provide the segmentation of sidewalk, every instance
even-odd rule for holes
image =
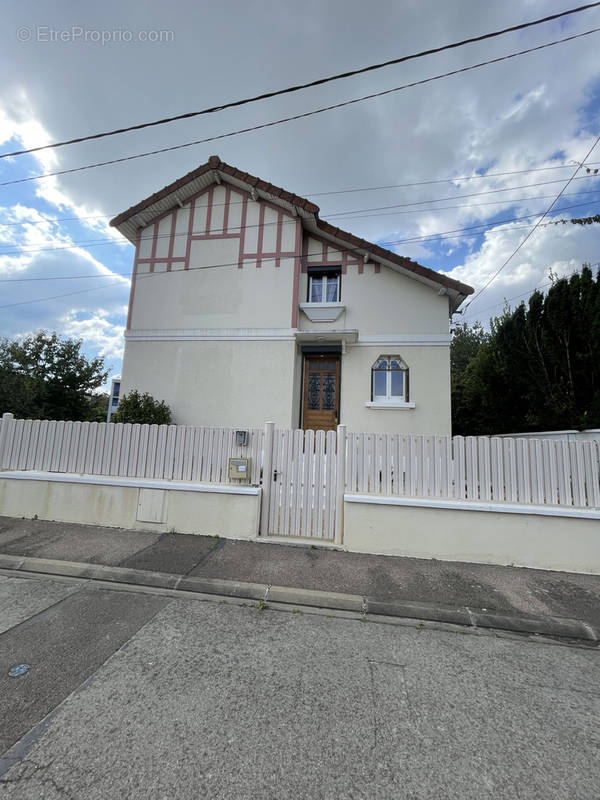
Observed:
[[[269,586],[342,593],[369,599],[369,611],[441,621],[461,621],[460,613],[472,620],[467,624],[551,633],[554,619],[557,635],[561,634],[561,619],[577,620],[591,627],[600,639],[600,577],[568,573],[443,561],[358,554],[302,545],[239,541],[189,535],[145,532],[35,520],[0,517],[0,556],[0,567],[29,569],[22,558],[48,559],[48,572],[59,569],[52,561],[74,562],[120,568],[110,580],[120,580],[119,574],[126,575],[125,583],[145,582],[150,573],[189,577],[198,581],[188,581],[185,587],[193,591],[206,591],[207,579],[258,584],[255,594]],[[543,621],[542,629],[506,621],[508,617],[520,620]],[[44,561],[36,563],[36,571],[45,572]],[[181,581],[172,581],[164,585],[184,587]],[[326,597],[319,603],[315,593],[315,604],[327,606]],[[103,570],[96,570],[92,576],[101,577]]]

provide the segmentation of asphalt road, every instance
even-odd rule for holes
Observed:
[[[0,575],[0,729],[5,748],[0,794],[12,799],[137,797],[146,800],[215,798],[317,798],[341,800],[348,798],[500,798],[507,800],[595,798],[600,795],[600,698],[598,692],[600,650],[490,633],[478,635],[415,625],[379,624],[323,614],[299,613],[104,588],[84,583]],[[7,669],[23,661],[31,666],[25,676],[9,678]]]

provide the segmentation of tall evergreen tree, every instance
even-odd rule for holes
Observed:
[[[534,292],[528,301],[492,320],[490,334],[480,337],[481,325],[458,327],[451,350],[460,356],[452,358],[453,428],[455,433],[476,435],[572,428],[600,427],[600,271],[594,276],[590,267],[585,264],[580,272],[568,278],[554,279],[548,293]],[[473,355],[464,363],[465,341],[476,342]]]

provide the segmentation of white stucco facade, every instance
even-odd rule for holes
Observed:
[[[233,169],[212,158],[213,168],[188,182],[179,181],[141,204],[113,221],[136,245],[121,390],[121,396],[136,388],[168,403],[178,424],[259,427],[268,419],[283,427],[303,426],[305,352],[335,354],[339,361],[336,421],[356,431],[450,434],[449,313],[469,292],[455,290],[451,281],[373,245],[357,246],[320,222],[316,213],[277,197],[277,192],[257,191]],[[408,369],[409,395],[401,405],[380,407],[372,399],[372,365],[381,356],[398,356]],[[337,275],[338,295],[334,304],[309,302],[309,279],[316,274]]]

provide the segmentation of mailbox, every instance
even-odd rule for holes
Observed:
[[[228,463],[229,465],[229,480],[241,480],[250,481],[251,477],[251,458],[230,458]]]
[[[248,446],[248,430],[236,430],[235,437],[236,435],[236,445],[241,446]]]

